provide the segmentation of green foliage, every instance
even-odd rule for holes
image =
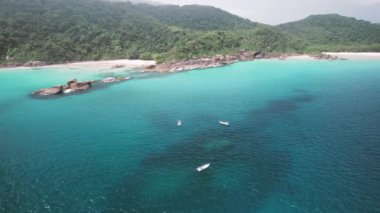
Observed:
[[[199,33],[185,37],[179,41],[167,56],[167,57],[174,56],[177,58],[183,58],[188,59],[194,57],[203,57],[212,56],[218,54],[226,54],[235,53],[240,50],[257,50],[269,52],[300,52],[305,48],[306,44],[305,42],[295,39],[285,34],[279,32],[273,29],[265,28],[264,29],[250,30],[237,30],[233,31],[229,30],[225,31],[212,31],[205,33]],[[168,58],[172,60],[176,58]]]
[[[243,29],[247,29],[265,25],[258,24],[229,13],[220,9],[208,6],[190,5],[183,6],[167,5],[162,5],[153,7],[150,5],[144,4],[140,4],[136,6],[142,11],[169,25],[187,29],[202,30],[220,30]]]
[[[303,20],[296,22],[280,25],[279,24],[278,28],[306,40],[312,44],[321,45],[329,45],[333,47],[335,45],[353,45],[358,44],[362,45],[380,44],[380,26],[366,21],[345,17],[333,14],[331,15],[317,15],[311,16]]]
[[[5,60],[7,56],[18,62],[33,60],[56,62],[126,58],[163,61],[232,53],[242,49],[251,50],[259,50],[269,52],[310,52],[334,50],[359,51],[379,51],[380,37],[380,26],[367,22],[335,15],[321,16],[313,16],[299,22],[291,23],[274,27],[254,23],[216,8],[201,6],[155,6],[144,4],[132,4],[128,2],[116,2],[112,3],[98,0],[0,0],[0,62]]]
[[[139,58],[142,53],[156,54],[169,51],[186,32],[181,30],[177,30],[139,11],[137,6],[127,3],[111,3],[98,1],[82,0],[2,0],[0,4],[0,58],[4,60],[6,56],[13,57],[15,61],[39,60],[57,62],[80,60],[90,60],[120,58]],[[145,54],[144,58],[151,58]]]

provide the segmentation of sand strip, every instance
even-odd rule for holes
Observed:
[[[380,60],[380,53],[378,52],[324,52],[324,54],[327,54],[339,57],[339,58],[348,59],[352,59],[357,60],[355,59],[363,60],[367,60],[371,59],[372,60],[376,60],[374,59]]]
[[[107,60],[103,61],[89,61],[72,63],[62,64],[52,65],[48,67],[67,68],[110,68],[114,67],[127,68],[142,68],[148,66],[157,64],[156,63],[156,62],[152,60]]]

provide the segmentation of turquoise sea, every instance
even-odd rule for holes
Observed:
[[[244,62],[219,68],[192,71],[173,74],[144,74],[134,71],[97,70],[48,68],[32,69],[0,69],[0,212],[212,212],[380,212],[380,61],[285,61],[263,60],[251,62]],[[133,80],[78,95],[73,95],[60,98],[40,99],[33,98],[29,94],[38,89],[63,83],[73,78],[81,80],[98,79],[114,74],[133,76]],[[212,163],[208,169],[200,173],[194,169],[205,163]],[[219,120],[231,121],[230,128],[218,124]],[[182,128],[175,125],[178,119],[182,120]]]

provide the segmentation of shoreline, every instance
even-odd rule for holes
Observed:
[[[116,69],[121,68],[127,68],[131,69],[136,68],[143,68],[147,66],[156,65],[156,61],[152,60],[134,60],[124,59],[121,59],[117,60],[110,60],[94,61],[90,61],[76,62],[64,64],[49,65],[46,67],[61,68],[77,69],[84,68],[112,68]]]
[[[75,62],[51,64],[43,62],[37,61],[32,61],[24,63],[17,63],[5,65],[0,65],[0,69],[14,69],[37,68],[44,67],[51,68],[65,68],[72,69],[91,68],[95,69],[96,68],[103,68],[118,69],[122,68],[133,69],[143,69],[148,66],[157,65],[156,61],[152,60],[139,60],[121,59],[116,60],[109,60],[91,61],[87,61]]]
[[[366,60],[380,60],[380,53],[365,52],[361,53],[352,52],[348,53],[340,52],[339,53],[327,52],[316,54],[274,53],[267,53],[259,51],[258,52],[250,51],[240,51],[239,53],[228,55],[218,55],[211,57],[202,58],[198,58],[187,60],[168,62],[151,66],[145,68],[144,72],[179,72],[197,69],[213,68],[233,64],[239,62],[258,60],[327,60],[331,61],[340,60],[355,60],[359,59]]]
[[[252,51],[240,51],[236,54],[224,55],[218,55],[211,57],[200,58],[196,58],[188,60],[182,60],[170,62],[163,63],[149,66],[144,69],[145,72],[179,72],[197,69],[213,68],[233,64],[239,62],[259,60],[323,60],[340,60],[340,58],[336,56],[324,54],[312,54],[278,53],[267,53],[260,51],[256,52]]]
[[[349,60],[380,60],[380,52],[323,52],[322,54],[332,55],[335,56]]]
[[[53,68],[81,69],[85,68],[94,69],[104,68],[105,69],[119,69],[123,68],[130,69],[140,69],[145,72],[177,72],[197,69],[219,67],[244,61],[248,61],[268,59],[279,60],[380,60],[380,52],[324,52],[320,54],[292,54],[270,53],[247,51],[243,51],[236,54],[226,55],[218,55],[211,57],[186,60],[181,60],[157,64],[157,62],[153,60],[136,60],[124,59],[112,60],[90,61],[75,62],[54,64],[50,64],[38,61],[31,61],[23,64],[21,63],[17,63],[5,65],[0,65],[0,69],[15,69],[38,68],[44,67]]]

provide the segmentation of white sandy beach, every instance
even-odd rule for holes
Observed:
[[[343,59],[354,60],[380,60],[380,53],[376,52],[323,52],[323,54],[329,55],[336,56]],[[288,60],[315,60],[315,58],[309,55],[297,55],[295,56],[289,56],[285,58]]]
[[[309,55],[298,55],[296,56],[289,56],[285,58],[288,60],[314,60],[316,59]]]
[[[114,60],[94,61],[77,62],[73,63],[62,64],[52,65],[48,67],[70,68],[111,68],[116,66],[120,66],[120,67],[133,69],[134,68],[140,68],[145,67],[151,65],[155,65],[157,61],[149,60],[132,60],[124,59],[122,60]]]
[[[358,59],[365,60],[372,59],[376,59],[380,60],[380,53],[378,52],[324,52],[324,54],[327,54],[339,57],[339,58],[348,59],[354,59],[354,60]]]

